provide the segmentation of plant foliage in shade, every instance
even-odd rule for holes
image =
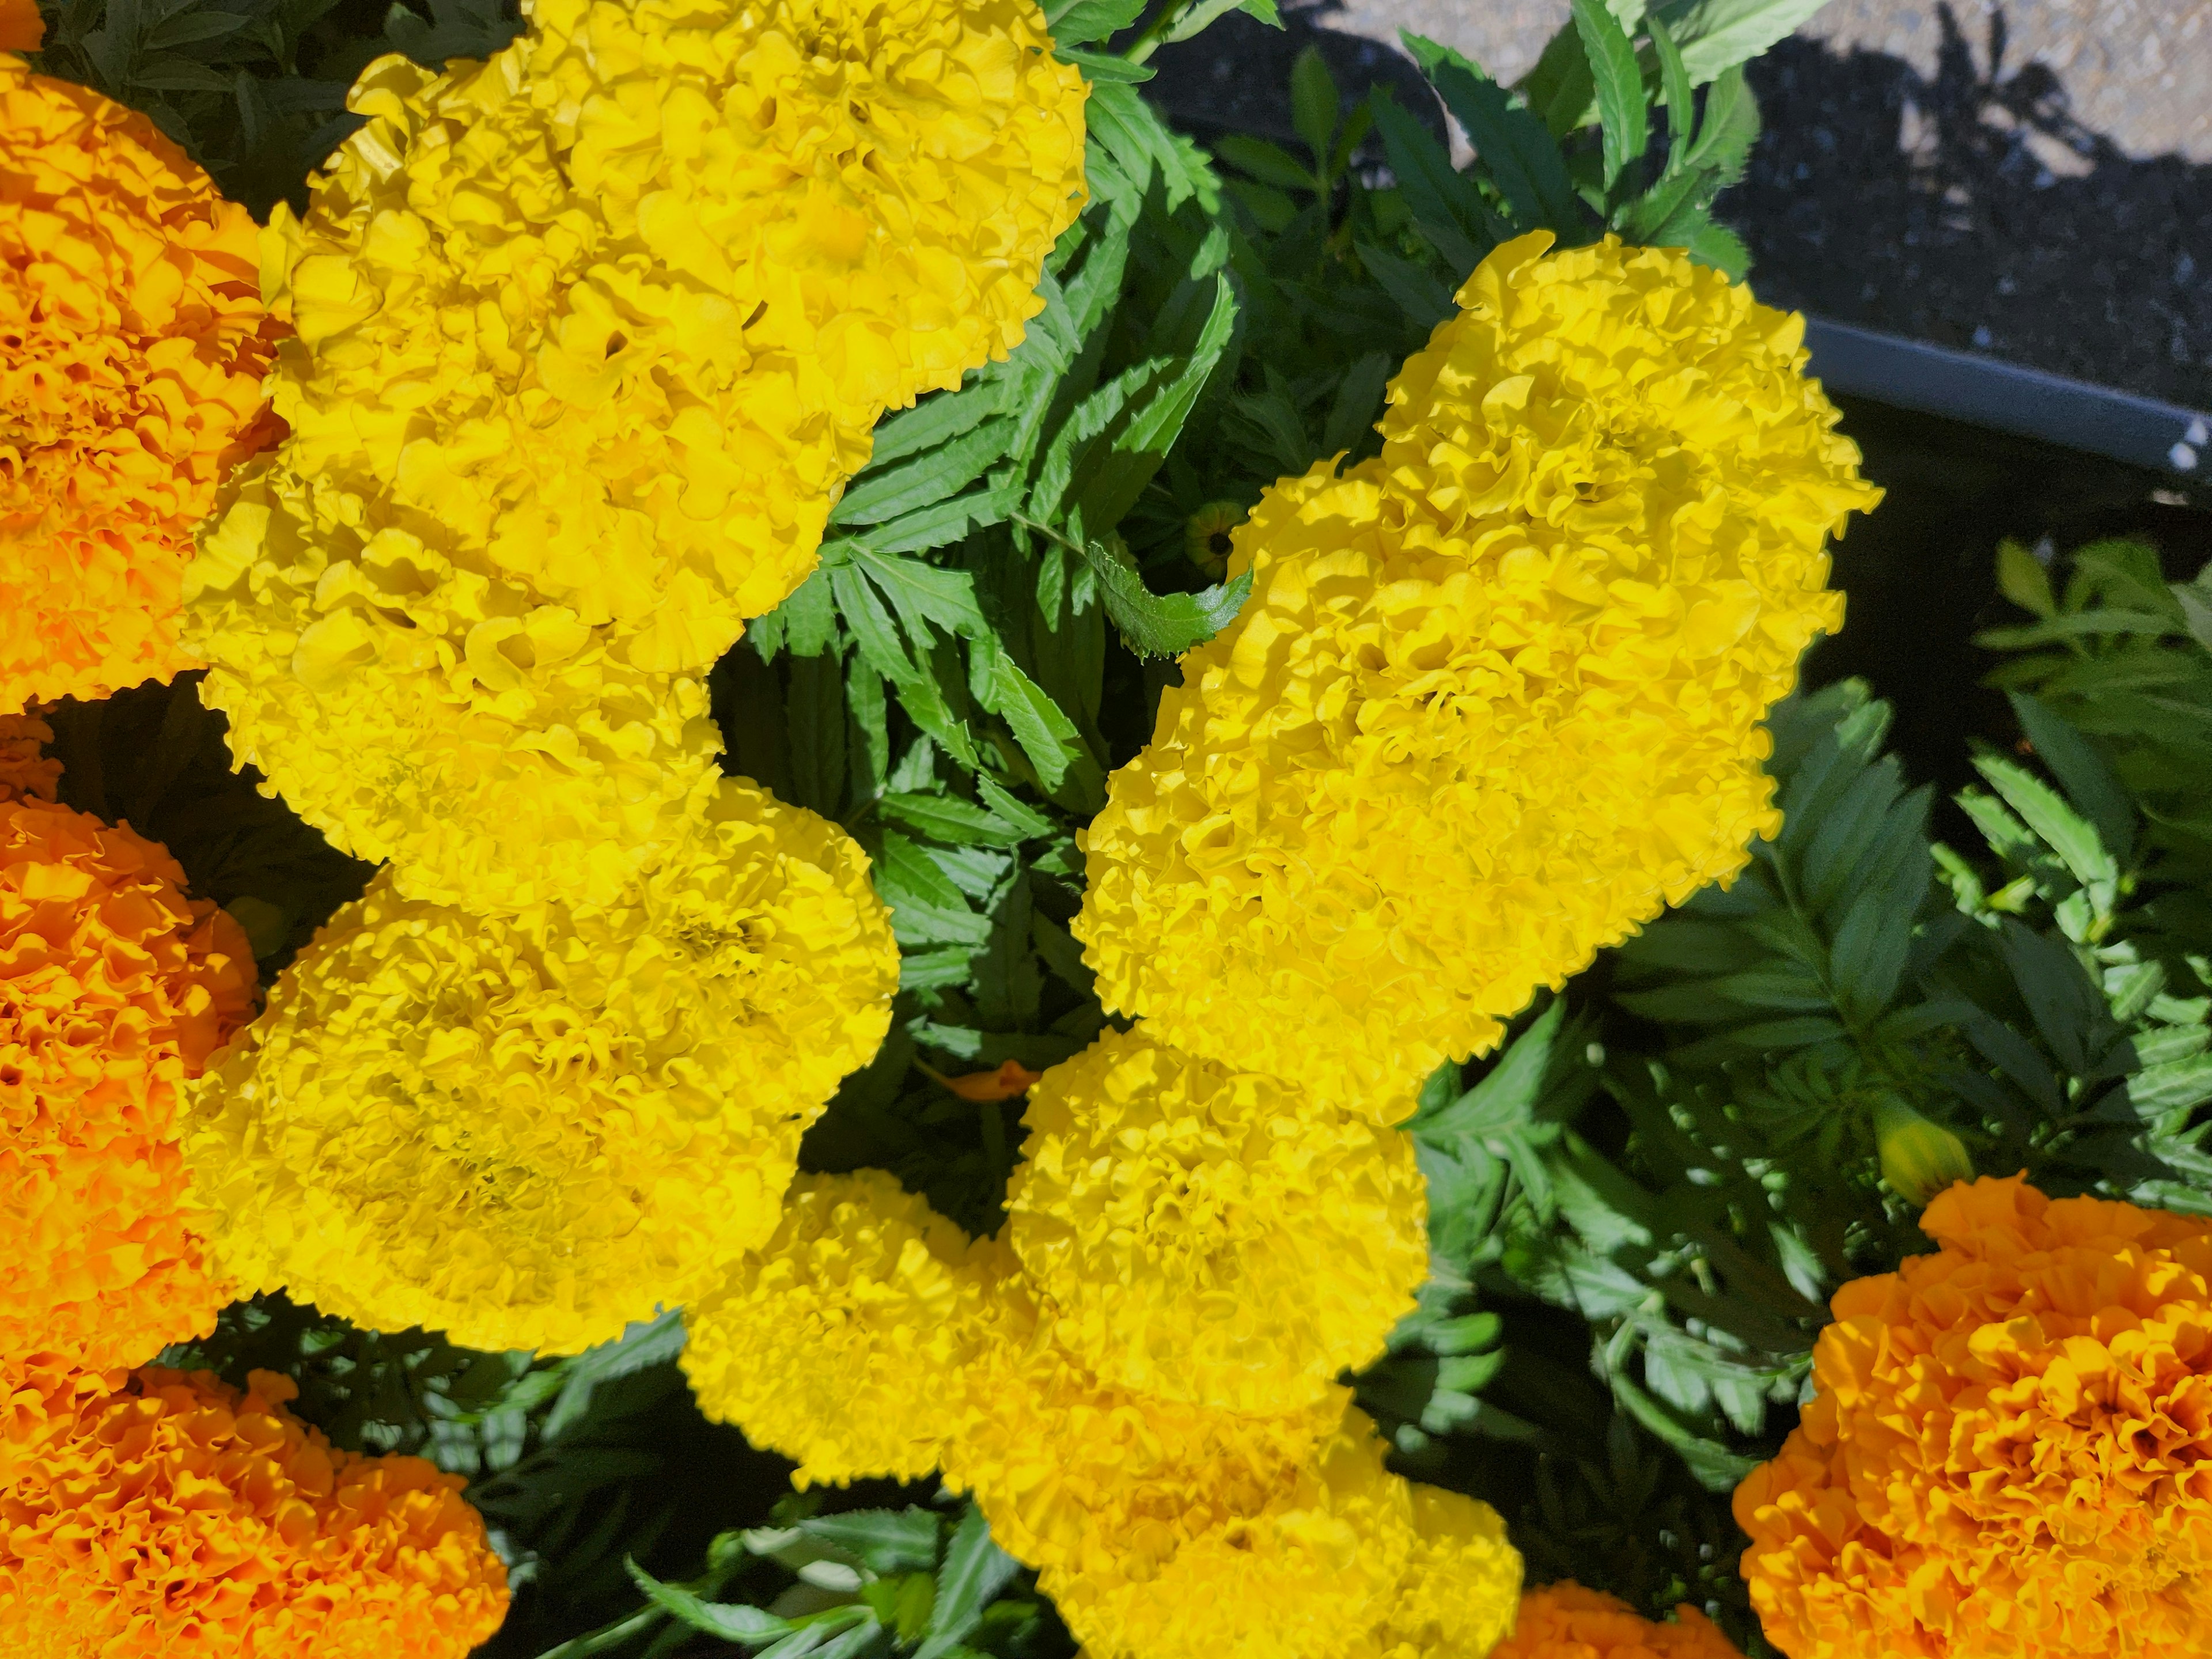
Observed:
[[[194,896],[213,899],[239,919],[253,945],[264,983],[343,905],[361,896],[372,867],[335,850],[279,800],[262,793],[258,772],[235,770],[224,741],[225,717],[199,703],[196,672],[167,684],[149,683],[95,702],[64,700],[44,714],[56,736],[46,751],[64,766],[58,793],[63,802],[110,822],[122,821],[167,848],[184,869]]]
[[[147,114],[212,176],[223,192],[263,217],[279,198],[303,205],[305,176],[360,125],[345,109],[345,95],[358,71],[377,55],[398,52],[431,67],[453,58],[483,58],[507,44],[520,28],[518,11],[504,0],[420,0],[420,10],[400,0],[62,0],[40,5],[47,33],[33,68],[88,86]]]

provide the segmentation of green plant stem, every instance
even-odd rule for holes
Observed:
[[[1141,64],[1148,60],[1168,39],[1194,4],[1196,0],[1170,0],[1151,21],[1123,54],[1127,62]]]

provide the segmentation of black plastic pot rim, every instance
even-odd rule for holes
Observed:
[[[1997,360],[1808,315],[1804,339],[1812,354],[1811,371],[1830,392],[1949,419],[2123,462],[2197,487],[2212,481],[2212,415]]]

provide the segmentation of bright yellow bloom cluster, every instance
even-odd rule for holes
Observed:
[[[369,861],[392,860],[404,891],[435,902],[507,912],[545,901],[609,905],[684,833],[721,747],[701,676],[645,673],[627,660],[619,645],[561,605],[532,605],[524,586],[452,561],[423,537],[421,520],[375,508],[317,507],[337,486],[302,478],[279,458],[242,468],[185,578],[190,646],[216,665],[200,688],[203,700],[228,714],[230,748],[241,764],[258,767],[294,810],[339,846]]]
[[[210,903],[186,900],[184,874],[160,846],[65,806],[0,787],[0,1355],[52,1351],[93,1367],[142,1363],[167,1344],[205,1334],[233,1292],[208,1263],[202,1219],[191,1206],[174,1128],[179,1091],[250,1015],[255,978],[252,954],[240,929]],[[51,776],[24,760],[7,769],[50,787]],[[22,734],[45,730],[21,720],[9,749],[36,748]]]
[[[312,1653],[346,1659],[460,1659],[497,1631],[509,1600],[504,1567],[489,1546],[481,1516],[459,1496],[464,1482],[416,1457],[367,1457],[335,1449],[285,1408],[297,1391],[288,1377],[257,1370],[242,1396],[207,1373],[83,1371],[43,1355],[0,1360],[0,1638],[27,1659],[292,1659]]]
[[[847,1176],[799,1176],[785,1195],[783,1217],[773,1237],[735,1267],[724,1286],[696,1301],[686,1313],[689,1340],[681,1362],[705,1413],[740,1427],[753,1443],[794,1458],[799,1486],[877,1476],[916,1480],[937,1468],[958,1414],[949,1408],[984,1346],[1000,1334],[992,1316],[999,1247],[968,1237],[881,1170]]]
[[[1365,1642],[1347,1642],[1346,1651],[1360,1659],[1453,1659],[1489,1653],[1514,1625],[1521,1571],[1520,1559],[1506,1540],[1503,1521],[1488,1505],[1447,1489],[1419,1485],[1412,1489],[1413,1540],[1405,1571]]]
[[[873,421],[1018,343],[1045,254],[1083,204],[1083,80],[1055,58],[1033,0],[786,0],[691,7],[666,0],[535,0],[528,34],[489,61],[433,74],[393,57],[370,65],[349,100],[367,120],[319,181],[304,221],[280,208],[264,241],[270,293],[299,331],[282,353],[274,402],[293,429],[274,465],[246,485],[193,574],[191,644],[214,664],[208,695],[231,715],[234,744],[307,818],[361,856],[396,860],[408,896],[489,909],[559,897],[605,903],[668,842],[715,748],[697,675],[805,577],[842,482],[866,459]]]
[[[1054,1340],[1106,1382],[1152,1396],[1245,1412],[1297,1412],[1321,1395],[1334,1376],[1376,1359],[1427,1273],[1425,1188],[1406,1137],[1302,1097],[1296,1090],[1261,1073],[1234,1071],[1156,1042],[1142,1025],[1127,1034],[1109,1033],[1083,1054],[1048,1071],[1030,1091],[1024,1160],[1009,1186],[1010,1243],[1035,1291],[1048,1308]]]
[[[1493,1650],[1490,1659],[1741,1659],[1740,1652],[1703,1613],[1687,1605],[1678,1607],[1674,1622],[1656,1623],[1642,1618],[1618,1599],[1567,1581],[1530,1592],[1521,1600],[1517,1620],[1509,1638]]]
[[[278,1287],[374,1329],[426,1325],[476,1348],[576,1351],[707,1291],[774,1231],[800,1138],[845,1073],[872,1054],[887,1028],[897,973],[896,949],[859,848],[834,827],[738,781],[725,781],[712,817],[633,903],[591,913],[547,904],[503,921],[402,898],[385,872],[278,980],[266,1016],[218,1060],[189,1102],[186,1148],[224,1267],[251,1290]]]
[[[1741,1568],[1768,1638],[1792,1658],[2044,1659],[2192,1654],[2212,1650],[2212,1221],[2089,1198],[2051,1200],[2018,1178],[1956,1185],[1927,1208],[1921,1224],[1942,1249],[1838,1291],[1814,1358],[1816,1393],[1778,1458],[1752,1474],[1735,1493],[1735,1516],[1751,1539]]]
[[[275,435],[259,391],[278,331],[259,299],[253,222],[145,118],[84,88],[30,73],[20,59],[0,54],[0,714],[61,696],[95,697],[190,665],[177,640],[180,583],[194,526],[210,510],[222,470]],[[7,22],[5,45],[33,45],[37,16]]]
[[[1460,292],[1462,307],[1393,383],[1382,457],[1340,475],[1334,461],[1273,487],[1236,536],[1231,570],[1253,576],[1252,594],[1231,627],[1183,659],[1183,684],[1164,693],[1152,745],[1113,777],[1108,805],[1085,834],[1089,890],[1077,927],[1108,1006],[1145,1017],[1162,1040],[1300,1082],[1319,1097],[1395,1121],[1437,1062],[1486,1048],[1538,986],[1556,985],[1668,904],[1742,867],[1748,841],[1775,828],[1761,718],[1791,684],[1805,644],[1840,619],[1823,540],[1879,494],[1856,477],[1855,447],[1832,430],[1838,414],[1804,373],[1802,326],[1680,253],[1605,243],[1547,257],[1541,232],[1498,248]]]

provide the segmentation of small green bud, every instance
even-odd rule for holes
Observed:
[[[1884,1097],[1874,1105],[1874,1123],[1882,1176],[1896,1192],[1920,1207],[1956,1182],[1973,1181],[1975,1173],[1963,1142],[1954,1133],[1924,1117],[1893,1097]]]
[[[275,904],[250,894],[234,897],[226,909],[246,936],[257,962],[264,961],[276,954],[289,939],[294,921],[289,913]]]

